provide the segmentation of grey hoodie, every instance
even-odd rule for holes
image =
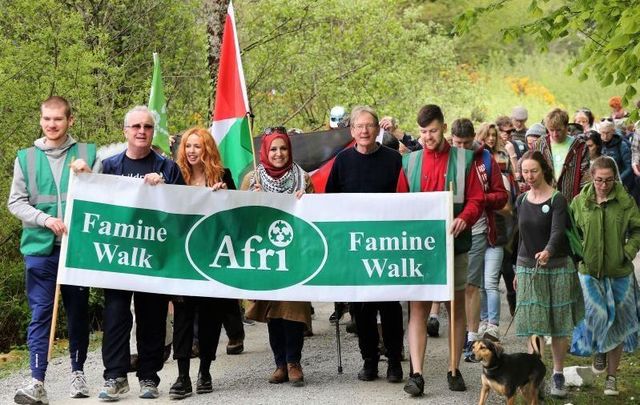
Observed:
[[[17,157],[14,163],[14,173],[8,203],[8,208],[11,213],[22,221],[23,226],[33,227],[37,226],[44,227],[45,221],[51,216],[30,205],[24,175]],[[68,149],[77,142],[71,136],[67,135],[66,141],[58,147],[51,147],[45,144],[46,137],[40,138],[34,141],[34,146],[44,152],[48,159],[53,175],[56,186],[59,190],[59,183],[61,178]],[[95,172],[99,172],[101,164],[97,158],[92,169]],[[58,207],[59,216],[61,219],[61,203],[59,200]]]

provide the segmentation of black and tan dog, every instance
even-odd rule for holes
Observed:
[[[500,345],[485,339],[474,342],[472,349],[476,359],[483,364],[482,384],[479,405],[485,404],[491,389],[503,396],[507,396],[507,405],[515,404],[516,393],[519,389],[527,404],[538,404],[538,395],[546,373],[546,368],[541,360],[540,349],[540,337],[532,336],[529,341],[534,352],[533,354],[522,353],[506,354]]]

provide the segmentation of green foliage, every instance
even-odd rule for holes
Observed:
[[[394,2],[383,0],[345,2],[334,0],[324,1],[321,6],[307,0],[265,0],[258,2],[236,2],[244,67],[257,128],[278,124],[309,129],[320,128],[328,123],[328,112],[333,105],[340,104],[349,107],[359,104],[368,104],[377,109],[381,115],[394,115],[406,124],[414,125],[416,112],[422,104],[429,102],[441,103],[448,112],[464,111],[474,93],[467,71],[459,68],[452,41],[439,25],[420,21],[416,8],[410,7],[400,10]]]
[[[548,50],[551,41],[569,36],[573,36],[580,39],[582,44],[578,53],[574,56],[569,68],[571,72],[584,79],[591,76],[595,77],[602,86],[625,84],[623,104],[630,105],[636,93],[636,88],[640,79],[640,72],[637,68],[640,52],[640,3],[632,0],[609,1],[603,0],[579,0],[546,2],[543,8],[537,0],[530,0],[528,14],[533,18],[531,22],[517,26],[504,27],[505,38],[512,38],[525,33],[532,36],[537,42],[541,50]],[[460,32],[467,32],[473,28],[479,16],[506,7],[512,0],[499,0],[464,14],[457,21],[457,27]]]

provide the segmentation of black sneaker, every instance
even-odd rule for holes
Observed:
[[[439,337],[439,326],[440,326],[438,318],[434,317],[429,317],[428,321],[427,322],[427,330],[428,336],[433,337]]]
[[[463,355],[464,359],[465,362],[474,363],[478,363],[479,361],[475,358],[475,354],[473,352],[472,348],[474,341],[467,341],[465,344],[463,351]]]
[[[412,373],[409,377],[407,382],[404,387],[404,391],[412,396],[416,397],[423,395],[424,389],[424,380],[421,374],[417,373]]]
[[[466,386],[463,378],[459,370],[457,368],[456,370],[456,376],[454,377],[450,371],[447,374],[447,378],[449,389],[449,390],[454,391],[466,391]]]
[[[179,376],[176,381],[171,387],[169,393],[170,399],[183,399],[187,397],[192,395],[192,386],[191,381],[189,376]]]
[[[212,383],[212,379],[210,374],[204,375],[201,373],[199,373],[196,385],[196,393],[198,394],[202,394],[209,393],[213,392]]]
[[[365,359],[363,367],[358,373],[358,379],[362,381],[372,381],[378,378],[378,359]]]
[[[391,383],[397,383],[403,381],[403,370],[400,361],[389,361],[387,371],[387,381]]]

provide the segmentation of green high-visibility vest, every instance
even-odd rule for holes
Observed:
[[[46,153],[36,147],[32,147],[18,151],[18,160],[24,177],[30,205],[54,217],[64,217],[69,177],[70,164],[73,159],[78,158],[85,160],[90,167],[94,164],[96,157],[96,148],[95,144],[76,143],[67,150],[58,190]],[[48,227],[30,226],[23,224],[20,250],[23,255],[45,256],[50,255],[54,247],[56,236]],[[62,212],[58,216],[58,205],[62,206]]]
[[[445,189],[452,185],[454,209],[454,218],[464,209],[464,203],[466,180],[471,171],[473,159],[473,152],[462,148],[451,147],[448,155],[447,168],[445,176]],[[408,180],[409,188],[410,192],[421,192],[422,168],[424,150],[419,150],[403,155],[403,168]],[[455,254],[467,252],[471,245],[471,226],[456,238],[454,244],[454,248]]]

